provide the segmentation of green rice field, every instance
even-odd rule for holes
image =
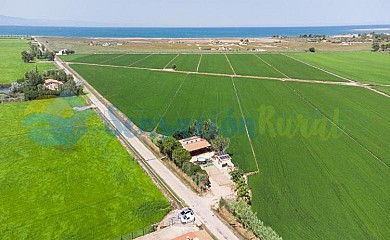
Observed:
[[[196,62],[195,54],[166,55],[152,61],[156,54],[148,57],[148,62],[143,64],[144,59],[136,63],[138,67],[149,68],[152,64],[158,68],[170,61],[178,66],[178,72],[170,72],[124,67],[95,66],[74,63],[70,65],[104,96],[145,131],[155,131],[166,135],[186,126],[193,120],[212,119],[220,126],[222,134],[231,138],[230,152],[235,163],[247,172],[260,171],[248,178],[253,194],[252,206],[262,220],[285,239],[387,239],[390,233],[390,189],[388,185],[390,178],[390,112],[389,107],[390,99],[364,88],[352,86],[299,82],[283,82],[278,79],[291,78],[321,81],[344,82],[354,74],[352,67],[348,75],[315,65],[316,54],[285,54],[203,54]],[[350,60],[367,57],[368,61],[375,62],[373,53],[348,53],[345,58]],[[378,58],[382,60],[389,56],[377,53]],[[371,80],[379,83],[385,80],[380,78]],[[365,82],[362,77],[350,80]],[[246,124],[249,136],[244,128]],[[195,67],[199,73],[194,72]]]
[[[149,177],[131,157],[93,111],[74,112],[71,107],[86,105],[82,98],[71,97],[20,103],[4,104],[0,105],[0,118],[3,125],[8,127],[0,129],[0,239],[114,239],[136,230],[142,229],[161,220],[170,210],[170,204]]]
[[[356,52],[352,53],[329,53],[307,54],[298,53],[294,54],[287,54],[299,60],[304,61],[310,64],[327,70],[347,78],[365,83],[374,84],[390,84],[389,71],[390,73],[390,54],[367,52]]]
[[[0,38],[0,52],[1,56],[0,69],[0,85],[1,83],[5,84],[13,82],[23,77],[25,73],[30,70],[34,70],[37,66],[39,71],[43,71],[52,69],[56,69],[55,68],[54,64],[49,62],[29,63],[25,63],[22,61],[21,52],[24,50],[29,50],[30,48],[27,40],[15,39],[4,39]]]
[[[390,84],[388,77],[390,72],[390,55],[386,54],[365,52],[356,52],[352,53],[318,53],[314,54],[306,53],[272,54],[164,54],[109,54],[77,55],[62,56],[63,60],[68,62],[120,66],[128,66],[133,68],[168,69],[175,65],[178,71],[191,72],[210,73],[226,75],[234,75],[277,78],[287,78],[307,80],[329,81],[340,82],[347,82],[347,79],[364,83],[374,84]]]

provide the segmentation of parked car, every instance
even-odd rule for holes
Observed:
[[[195,216],[193,210],[190,208],[186,208],[184,209],[179,213],[178,218],[182,224],[184,224],[192,222],[196,221],[195,220]]]

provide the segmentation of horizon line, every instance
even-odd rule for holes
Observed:
[[[280,26],[118,26],[113,25],[109,26],[100,25],[102,26],[95,26],[79,25],[81,26],[73,25],[20,25],[16,24],[12,25],[8,24],[4,24],[4,25],[0,23],[0,27],[53,27],[74,28],[78,27],[81,28],[294,28],[317,27],[352,27],[357,26],[355,27],[366,26],[390,26],[390,23],[367,24],[359,24],[325,25],[300,25],[292,26],[294,25]]]

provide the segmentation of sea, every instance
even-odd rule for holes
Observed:
[[[307,27],[195,27],[173,27],[147,27],[149,28],[141,27],[63,27],[19,26],[0,26],[0,35],[17,35],[40,36],[71,37],[109,38],[230,38],[247,38],[268,37],[280,35],[285,36],[297,36],[305,34],[328,35],[354,34],[375,32],[378,33],[390,33],[390,25],[362,25],[358,26],[329,26]]]

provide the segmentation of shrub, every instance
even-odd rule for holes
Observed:
[[[242,223],[245,228],[249,229],[258,237],[263,240],[283,240],[271,227],[265,226],[263,222],[257,218],[257,214],[252,211],[251,207],[246,204],[243,200],[236,200],[238,201],[233,201],[228,204],[227,207],[238,220],[238,221]]]
[[[201,169],[193,175],[192,178],[199,187],[204,190],[208,188],[210,185],[209,177],[206,171]]]
[[[238,182],[239,179],[244,176],[244,174],[243,170],[239,169],[240,168],[235,168],[234,170],[230,172],[230,174],[232,178],[233,182],[236,182],[234,183]]]
[[[310,47],[312,48],[309,48],[309,52],[316,52],[316,49],[314,47]]]

